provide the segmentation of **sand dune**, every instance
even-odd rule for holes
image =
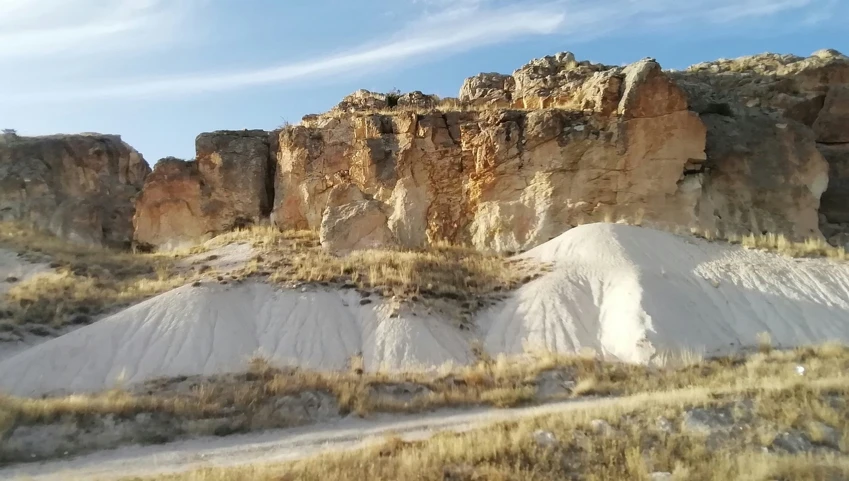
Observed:
[[[243,369],[248,358],[258,350],[278,363],[333,369],[344,367],[351,355],[362,352],[367,368],[407,369],[468,360],[471,340],[478,336],[491,353],[519,353],[528,348],[571,352],[585,348],[629,362],[646,362],[662,350],[721,352],[755,343],[759,332],[768,332],[777,346],[849,339],[849,265],[816,259],[797,260],[626,225],[593,224],[576,228],[522,255],[555,264],[552,272],[522,287],[504,302],[478,314],[476,332],[461,332],[450,319],[422,312],[403,311],[393,319],[388,305],[378,302],[362,305],[356,291],[281,291],[264,284],[188,286],[166,293],[91,325],[32,348],[0,362],[0,389],[22,396],[60,390],[85,391],[162,376],[204,374]]]

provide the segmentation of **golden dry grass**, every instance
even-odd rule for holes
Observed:
[[[27,261],[48,263],[53,270],[15,284],[2,299],[9,318],[15,323],[34,323],[60,326],[69,323],[87,323],[94,316],[118,307],[135,303],[185,283],[189,280],[175,268],[175,260],[185,253],[154,254],[136,254],[118,250],[73,244],[16,223],[2,222],[0,226],[0,247],[16,251]]]
[[[237,274],[242,277],[264,275],[274,283],[288,285],[295,283],[331,283],[370,290],[387,297],[396,296],[403,299],[414,300],[419,297],[445,298],[469,304],[481,296],[514,289],[540,275],[545,267],[509,259],[496,255],[483,253],[468,247],[440,244],[419,250],[392,249],[355,251],[344,257],[332,255],[320,247],[316,233],[309,231],[281,232],[269,226],[257,226],[247,229],[232,232],[211,240],[209,245],[224,245],[237,242],[250,242],[259,252],[258,258]]]
[[[154,411],[190,417],[200,417],[234,410],[248,414],[262,407],[263,403],[281,396],[308,391],[326,391],[337,398],[342,413],[353,412],[364,416],[374,412],[417,412],[451,406],[487,405],[505,407],[540,401],[536,396],[535,382],[541,373],[556,369],[577,382],[574,389],[555,398],[577,398],[589,396],[630,396],[643,393],[674,393],[698,388],[709,391],[745,390],[755,385],[780,385],[800,379],[811,382],[840,376],[849,371],[849,346],[834,343],[782,351],[702,360],[690,365],[663,368],[608,362],[585,356],[567,356],[539,353],[525,355],[520,358],[502,356],[459,367],[447,366],[439,372],[361,372],[355,359],[349,371],[333,372],[274,367],[260,356],[250,359],[247,374],[194,378],[196,387],[189,392],[173,390],[168,379],[147,382],[140,394],[117,390],[97,394],[39,399],[30,399],[0,396],[0,418],[28,423],[47,422],[68,414],[125,414]],[[424,393],[410,400],[403,401],[379,395],[375,388],[384,384],[413,383],[427,388]],[[797,365],[805,366],[805,376],[799,376],[795,369]]]
[[[3,224],[0,228],[0,247],[15,250],[30,260],[50,263],[55,271],[38,275],[14,285],[3,299],[7,316],[17,323],[47,324],[58,327],[70,323],[79,324],[88,322],[95,316],[116,308],[129,305],[199,279],[218,276],[220,272],[180,269],[176,262],[190,255],[239,242],[250,242],[258,253],[245,267],[228,273],[235,279],[257,278],[288,287],[294,284],[331,284],[368,290],[382,296],[411,301],[427,298],[442,298],[470,312],[484,305],[483,296],[511,290],[539,275],[542,267],[477,252],[470,248],[440,244],[424,250],[372,250],[355,252],[345,257],[332,256],[321,248],[315,231],[279,231],[269,226],[257,226],[221,235],[183,251],[156,254],[134,253],[71,244],[49,235],[14,224]]]
[[[751,382],[748,387],[722,390],[699,388],[633,396],[617,402],[571,410],[565,415],[548,415],[493,425],[461,434],[439,433],[424,441],[408,442],[394,435],[363,449],[326,454],[283,464],[254,465],[231,468],[208,468],[186,473],[145,478],[176,481],[285,480],[441,480],[462,481],[485,480],[650,480],[652,473],[671,473],[673,480],[747,481],[788,480],[820,481],[849,479],[849,405],[846,401],[849,385],[846,378],[838,375],[827,379],[785,379],[779,382],[767,379]],[[839,445],[825,451],[796,455],[762,452],[775,438],[769,434],[801,429],[811,425],[828,425],[845,434]],[[732,435],[722,438],[718,447],[712,449],[705,435],[678,429],[686,410],[694,407],[732,409],[737,428]],[[539,430],[549,432],[557,441],[552,445],[536,443],[534,433]],[[598,420],[606,421],[612,434],[606,435],[592,426]],[[738,407],[741,400],[751,401],[751,412]],[[667,428],[661,427],[660,418],[667,421]]]

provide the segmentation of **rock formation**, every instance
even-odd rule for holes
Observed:
[[[697,65],[682,72],[666,72],[651,58],[622,68],[579,61],[569,52],[534,60],[510,75],[487,73],[465,80],[458,99],[442,100],[418,92],[402,95],[357,91],[326,114],[306,116],[301,123],[272,133],[270,141],[256,140],[258,148],[234,151],[231,164],[257,166],[224,175],[206,167],[221,145],[198,146],[198,166],[157,168],[150,177],[136,214],[137,240],[155,245],[226,229],[242,220],[253,222],[270,212],[271,222],[282,229],[320,229],[328,248],[342,250],[380,243],[416,247],[443,240],[471,243],[479,248],[503,252],[525,250],[585,221],[626,219],[660,227],[681,227],[725,233],[776,232],[798,239],[825,235],[836,243],[849,228],[849,157],[848,123],[849,59],[835,51],[821,51],[808,58],[769,54]],[[272,165],[262,166],[263,147],[268,151]],[[273,185],[261,190],[263,174]]]
[[[693,107],[705,120],[722,116],[736,119],[739,128],[750,129],[758,124],[752,118],[764,119],[759,123],[765,126],[769,119],[778,119],[776,124],[783,132],[774,142],[766,141],[765,132],[748,130],[745,135],[738,129],[736,138],[741,140],[745,137],[764,139],[761,145],[785,150],[790,155],[794,149],[797,155],[786,156],[757,149],[746,155],[750,166],[763,170],[762,174],[751,178],[761,183],[780,180],[773,175],[775,167],[784,170],[784,175],[810,175],[798,161],[799,157],[814,157],[812,147],[816,148],[828,163],[829,169],[827,187],[822,194],[819,221],[822,232],[833,245],[844,245],[849,234],[849,163],[849,58],[834,50],[821,50],[806,58],[790,55],[763,54],[731,60],[723,60],[695,65],[683,72],[677,72],[671,75],[697,101]],[[734,137],[732,132],[718,131],[713,135],[709,134],[708,151]],[[824,180],[814,186],[814,192],[826,187]],[[769,224],[763,230],[784,231]],[[719,125],[718,121],[707,121],[708,125]],[[806,213],[808,225],[814,223]],[[765,197],[765,204],[774,201]],[[745,152],[747,147],[736,149]]]
[[[132,238],[132,219],[135,200],[150,169],[140,154],[115,135],[86,134],[37,137],[21,137],[11,132],[0,135],[0,221],[20,221],[76,243],[122,247],[128,246]]]
[[[167,157],[159,161],[145,183],[143,193],[139,198],[133,222],[135,229],[135,242],[140,246],[172,247],[197,240],[203,236],[222,232],[238,227],[258,223],[266,219],[271,206],[272,194],[269,183],[273,177],[273,166],[269,163],[270,156],[268,131],[222,131],[200,134],[196,140],[196,160],[189,162]]]

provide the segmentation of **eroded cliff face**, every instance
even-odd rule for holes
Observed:
[[[145,183],[133,220],[136,244],[141,247],[174,247],[197,241],[202,237],[261,222],[268,217],[272,201],[273,166],[270,161],[269,132],[253,130],[249,131],[222,131],[200,134],[196,140],[196,160],[191,161],[169,158],[159,160]]]
[[[266,143],[270,164],[261,168],[262,148],[229,147],[233,169],[226,174],[213,169],[210,159],[229,148],[199,146],[197,165],[156,169],[149,179],[136,216],[137,240],[160,246],[173,239],[223,231],[243,220],[259,222],[267,216],[280,229],[318,229],[325,245],[334,250],[389,245],[416,247],[443,240],[470,243],[479,248],[504,252],[524,250],[545,241],[582,222],[622,219],[660,227],[705,229],[722,234],[776,232],[798,239],[820,236],[820,226],[833,241],[849,225],[846,134],[849,61],[837,52],[821,51],[808,58],[766,55],[699,65],[682,72],[665,72],[650,58],[622,68],[579,62],[569,52],[534,60],[511,75],[483,74],[466,80],[457,99],[442,100],[416,92],[399,96],[357,91],[326,114],[306,116],[301,124],[276,131]]]
[[[12,134],[0,135],[0,219],[7,221],[20,221],[76,243],[122,247],[128,247],[133,235],[132,218],[136,198],[150,169],[139,153],[116,136],[95,134],[22,137]]]
[[[570,54],[533,62],[515,73],[512,82],[489,73],[466,81],[459,98],[473,108],[461,112],[401,113],[393,115],[361,114],[319,116],[280,133],[273,219],[280,228],[319,228],[326,210],[356,199],[331,197],[338,185],[381,203],[394,239],[403,246],[419,246],[436,241],[469,242],[479,248],[504,252],[524,250],[547,240],[581,222],[620,218],[665,227],[681,226],[723,232],[781,232],[797,238],[817,236],[819,198],[827,183],[827,166],[805,126],[754,113],[745,118],[703,118],[689,108],[689,96],[650,58],[624,68],[577,63]]]
[[[692,109],[699,112],[709,127],[709,158],[727,169],[733,164],[758,171],[751,179],[761,185],[795,176],[813,176],[811,170],[803,167],[813,165],[803,160],[816,158],[815,148],[827,163],[829,168],[827,184],[820,178],[809,184],[814,193],[823,189],[819,211],[819,227],[833,245],[845,245],[849,239],[849,175],[846,152],[849,148],[849,58],[834,50],[821,50],[806,58],[790,55],[765,54],[700,64],[670,75],[694,100]],[[788,212],[788,220],[805,216],[805,224],[816,224],[806,212],[805,202],[791,191],[796,207]],[[768,127],[769,119],[777,119],[776,124],[783,132],[777,137],[771,135]],[[763,230],[782,232],[786,230],[771,224],[763,226]],[[754,199],[760,203],[772,203],[776,195]],[[748,210],[759,211],[757,206],[753,209],[742,209],[740,214],[749,215]],[[737,127],[729,132],[728,125],[732,121]],[[710,155],[713,149],[718,155]]]

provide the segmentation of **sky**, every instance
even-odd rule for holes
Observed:
[[[90,132],[119,134],[152,164],[166,155],[192,159],[196,134],[206,131],[232,129],[273,129],[286,122],[297,123],[305,114],[325,112],[348,94],[360,88],[383,92],[395,89],[456,97],[464,79],[481,72],[509,73],[532,59],[565,51],[574,52],[577,58],[616,66],[652,56],[665,68],[680,69],[699,62],[768,52],[789,53],[805,56],[827,47],[849,54],[849,35],[846,31],[849,0],[256,0],[0,0],[0,128],[15,128],[20,135]]]

